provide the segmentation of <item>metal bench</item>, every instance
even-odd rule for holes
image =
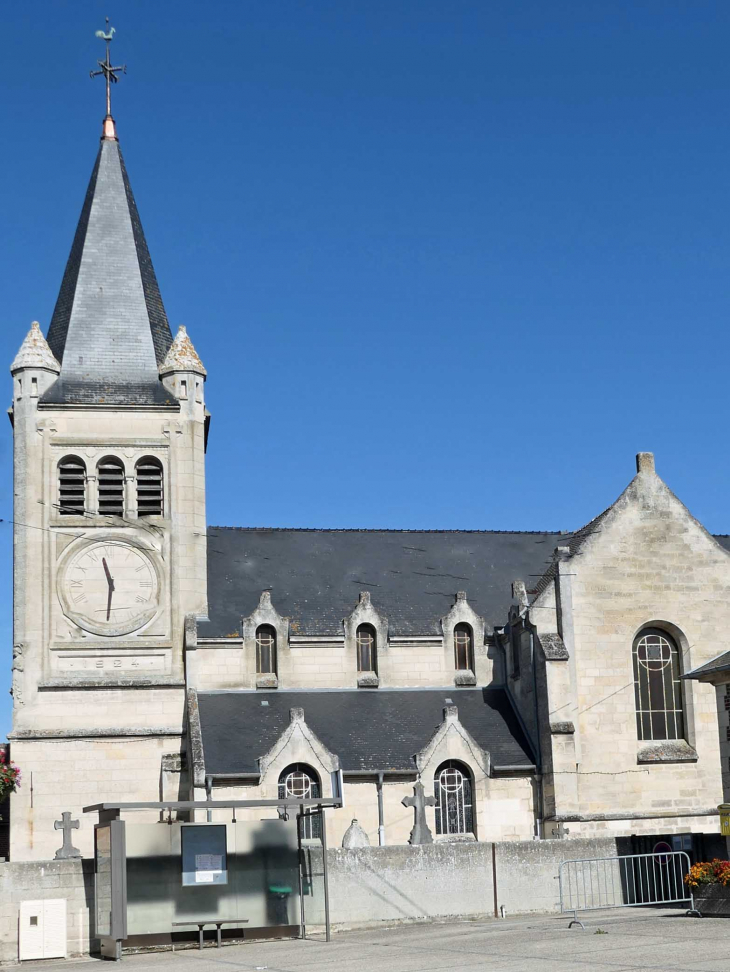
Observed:
[[[217,947],[221,948],[221,927],[226,924],[238,926],[248,923],[249,919],[208,919],[203,921],[195,920],[172,922],[173,927],[178,926],[187,926],[194,925],[198,927],[199,935],[199,950],[204,948],[203,932],[206,925],[216,925]]]

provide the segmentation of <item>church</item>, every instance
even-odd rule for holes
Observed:
[[[718,836],[729,719],[714,685],[687,676],[724,652],[730,620],[730,537],[710,535],[659,477],[651,452],[639,453],[623,494],[590,523],[572,533],[543,532],[289,529],[208,525],[206,513],[207,380],[213,381],[194,346],[196,325],[171,331],[113,120],[109,110],[52,317],[46,328],[33,322],[11,366],[14,449],[14,608],[12,756],[25,778],[12,803],[10,861],[50,861],[60,841],[54,822],[63,810],[82,821],[73,838],[85,858],[93,854],[93,826],[83,807],[106,802],[328,798],[341,785],[345,807],[327,814],[327,842],[339,847],[357,821],[358,840],[372,846],[406,844],[412,837],[414,785],[423,784],[428,839],[434,842],[568,841],[577,837],[625,837],[637,852],[661,839],[698,854]],[[320,837],[313,819],[305,839]]]

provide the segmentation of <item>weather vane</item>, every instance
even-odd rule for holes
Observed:
[[[100,70],[92,71],[89,73],[91,78],[102,75],[105,77],[106,85],[106,111],[107,117],[111,116],[111,84],[120,81],[117,76],[118,72],[126,73],[126,65],[118,66],[112,66],[110,59],[110,44],[113,38],[115,32],[115,28],[109,26],[109,18],[106,16],[106,32],[102,30],[96,30],[95,36],[106,41],[106,56],[105,61],[97,60]]]

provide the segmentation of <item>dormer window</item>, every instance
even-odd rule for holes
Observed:
[[[469,624],[463,622],[456,625],[454,629],[454,637],[455,667],[457,671],[474,671],[473,633]]]
[[[270,625],[260,625],[256,631],[256,670],[259,675],[269,674],[276,675],[276,631],[274,627]]]
[[[157,515],[163,515],[164,508],[163,499],[163,471],[161,462],[153,457],[145,457],[136,464],[137,504],[137,513],[138,517]]]
[[[60,515],[83,515],[85,510],[86,472],[85,464],[80,458],[73,456],[68,456],[61,460],[58,466],[58,503]]]
[[[97,468],[98,482],[98,512],[103,515],[117,515],[122,516],[124,512],[124,485],[125,475],[123,463],[115,457],[108,457],[100,461]]]
[[[356,634],[357,666],[358,672],[373,672],[377,673],[377,644],[375,628],[369,624],[360,624],[357,629]]]

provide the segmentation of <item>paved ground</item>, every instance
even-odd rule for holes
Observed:
[[[251,972],[264,969],[270,972],[449,972],[463,969],[469,972],[485,969],[509,972],[637,972],[641,970],[670,970],[674,972],[730,972],[730,919],[693,919],[674,912],[625,911],[590,914],[584,930],[567,928],[567,919],[552,917],[411,925],[388,929],[339,933],[330,944],[314,941],[276,941],[210,948],[125,956],[121,968],[131,972]],[[90,972],[91,959],[83,962],[23,964],[23,972],[48,972],[51,967]]]

